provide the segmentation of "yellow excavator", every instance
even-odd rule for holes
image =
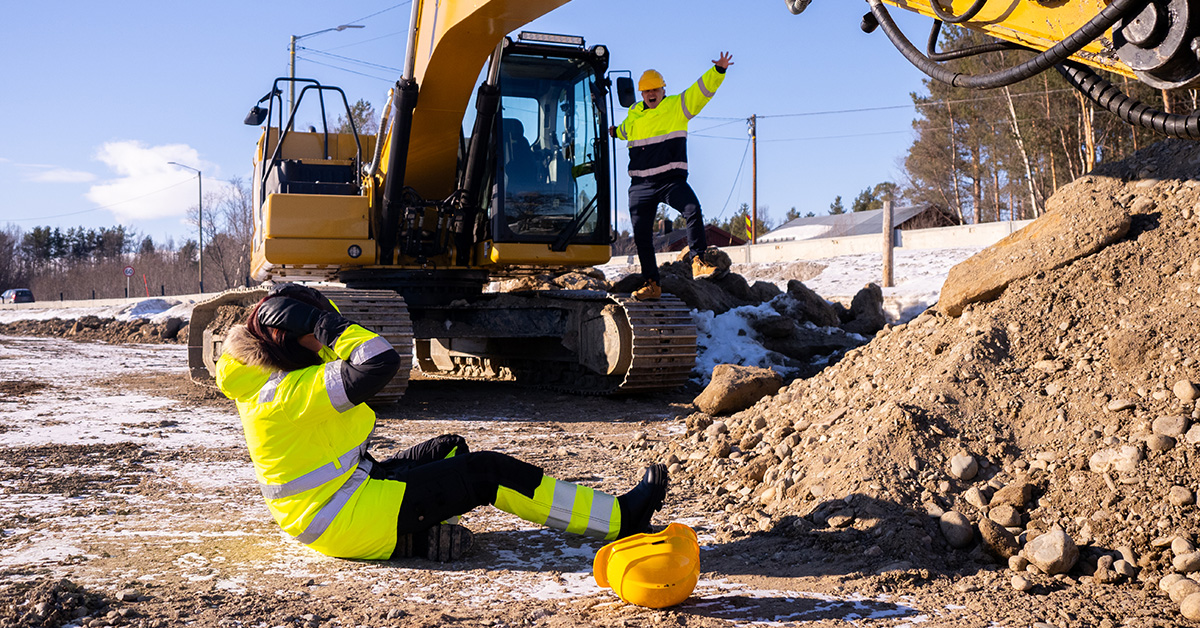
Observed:
[[[569,0],[414,0],[404,72],[389,96],[377,136],[359,135],[344,92],[311,79],[279,78],[252,109],[245,122],[263,128],[254,157],[252,278],[263,282],[318,281],[345,314],[379,332],[432,376],[508,380],[586,394],[612,394],[675,388],[689,379],[696,352],[696,330],[684,303],[669,295],[656,302],[638,302],[626,296],[582,289],[493,293],[485,288],[497,279],[604,264],[610,257],[614,181],[608,129],[612,115],[608,49],[579,37],[515,31]],[[1055,66],[1081,92],[1128,121],[1170,136],[1200,138],[1199,118],[1156,111],[1123,95],[1090,68],[1112,71],[1163,89],[1188,87],[1200,76],[1199,0],[869,0],[863,31],[881,30],[911,62],[936,80],[979,89],[1009,85]],[[229,292],[196,306],[190,322],[189,361],[193,380],[210,382],[226,329],[266,292],[264,287]],[[950,71],[944,61],[1011,48],[1033,50],[1031,59],[1002,72],[972,77]],[[294,128],[295,113],[305,98],[316,99],[324,120],[327,103],[343,108],[352,132]],[[934,20],[926,52],[914,47],[892,19],[889,6],[926,15]],[[995,43],[952,51],[936,51],[939,31],[946,22],[995,36]],[[405,368],[374,402],[394,402],[404,393],[410,368]],[[636,101],[631,78],[622,75],[614,87],[623,108]],[[793,14],[802,12],[811,0],[784,0]],[[472,89],[475,93],[473,124],[464,131]],[[284,107],[284,86],[298,90],[298,99]]]

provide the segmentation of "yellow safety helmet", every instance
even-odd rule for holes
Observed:
[[[681,603],[690,596],[699,579],[699,548],[695,532],[684,524],[672,523],[660,533],[632,535],[604,546],[594,558],[593,572],[596,583],[602,587],[611,587],[623,601],[650,608],[663,608]]]
[[[644,72],[640,78],[638,84],[638,91],[646,91],[665,87],[665,81],[661,74],[655,70],[651,69]]]

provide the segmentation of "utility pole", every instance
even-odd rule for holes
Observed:
[[[894,286],[893,260],[894,250],[893,202],[886,199],[883,203],[882,218],[883,234],[883,268],[882,287],[889,288]]]
[[[289,116],[294,104],[295,65],[296,51],[296,42],[302,39],[327,32],[335,31],[339,32],[348,29],[357,29],[364,28],[365,25],[345,24],[340,26],[325,29],[298,36],[294,35],[290,36],[289,53],[289,74],[288,107]],[[288,126],[291,127],[291,122],[289,118]]]
[[[749,132],[751,137],[752,149],[752,192],[751,215],[752,217],[750,234],[750,240],[752,244],[756,244],[757,228],[757,152],[756,129],[756,114],[752,114],[749,121]]]
[[[172,161],[167,164],[174,165],[197,172],[198,195],[198,270],[199,292],[204,293],[203,278],[203,224],[202,201],[203,197],[202,190],[202,173],[199,169]]]

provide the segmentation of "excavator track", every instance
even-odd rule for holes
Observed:
[[[335,288],[321,288],[321,292],[334,302],[343,316],[387,339],[400,356],[401,364],[397,374],[387,386],[371,398],[369,405],[382,406],[398,403],[407,389],[412,365],[413,332],[409,313],[403,298],[393,291],[385,290],[366,290]]]
[[[511,358],[474,356],[453,356],[453,369],[426,374],[439,378],[491,381],[514,381],[523,385],[585,395],[615,395],[672,390],[688,382],[695,363],[697,331],[688,307],[676,297],[668,295],[657,301],[649,302],[636,301],[627,295],[606,295],[606,301],[619,307],[627,323],[621,341],[628,349],[628,365],[623,371],[605,375],[577,363]]]
[[[320,287],[321,292],[333,301],[344,316],[381,335],[391,343],[401,358],[401,366],[393,380],[369,401],[370,405],[382,406],[396,403],[401,399],[407,387],[412,366],[413,337],[411,320],[404,299],[392,290],[363,290],[327,287]],[[251,307],[267,294],[267,288],[245,288],[228,291],[195,306],[191,317],[189,336],[189,366],[192,379],[198,384],[214,387],[215,364],[222,352],[224,337],[230,326],[243,323]]]

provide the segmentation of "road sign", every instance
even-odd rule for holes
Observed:
[[[132,277],[134,274],[134,268],[131,266],[126,266],[123,271],[124,275],[127,277]]]

